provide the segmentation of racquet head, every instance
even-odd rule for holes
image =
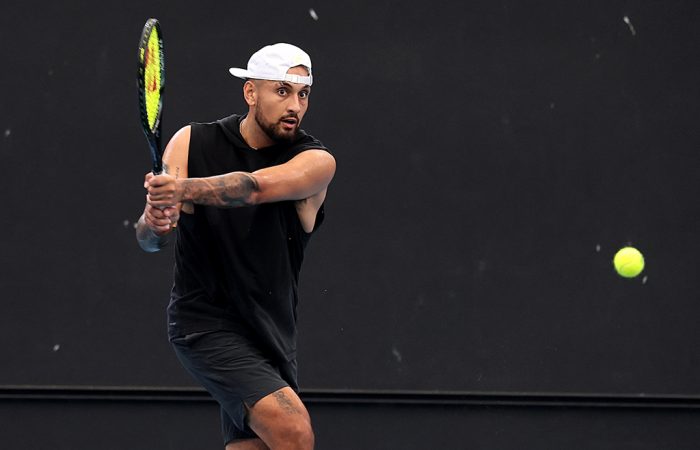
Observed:
[[[158,174],[162,172],[161,126],[163,99],[163,90],[165,83],[163,40],[162,32],[158,20],[151,18],[145,23],[139,44],[138,55],[138,87],[140,114],[142,127],[149,144],[153,165],[153,173]]]

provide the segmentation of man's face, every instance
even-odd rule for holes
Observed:
[[[297,134],[303,117],[308,107],[308,98],[311,90],[310,86],[284,81],[257,80],[255,84],[257,93],[257,100],[254,117],[259,126],[267,135],[271,139],[276,142],[293,140]],[[298,66],[289,69],[288,73],[305,76],[309,75],[308,70],[302,66]]]

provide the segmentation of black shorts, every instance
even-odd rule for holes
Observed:
[[[219,330],[191,334],[171,340],[177,356],[187,370],[212,396],[221,405],[222,432],[225,444],[235,440],[254,438],[258,437],[247,424],[246,415],[246,406],[250,407],[264,397],[284,387],[289,387],[298,392],[296,362],[274,363],[268,358],[247,338],[231,331]]]

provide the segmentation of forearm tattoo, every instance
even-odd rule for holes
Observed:
[[[231,207],[244,206],[250,203],[251,195],[259,189],[258,184],[254,177],[249,174],[241,172],[234,172],[228,174],[205,178],[198,178],[184,179],[182,182],[183,191],[182,200],[186,201],[190,201],[197,204],[221,207]]]

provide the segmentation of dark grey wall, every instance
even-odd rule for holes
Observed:
[[[700,394],[698,234],[698,103],[700,7],[694,1],[516,2],[368,2],[305,4],[290,2],[100,2],[10,2],[0,16],[0,87],[0,159],[3,206],[0,216],[0,339],[1,385],[190,385],[166,343],[164,311],[170,286],[171,254],[148,255],[137,249],[132,228],[143,206],[142,176],[149,168],[146,144],[139,128],[135,84],[135,48],[145,18],[158,16],[164,28],[167,63],[164,130],[168,136],[190,121],[209,121],[242,109],[240,82],[228,75],[228,66],[244,64],[252,51],[269,42],[290,41],[306,48],[313,57],[316,82],[304,128],[328,144],[338,159],[338,172],[327,201],[327,222],[311,244],[302,277],[300,369],[305,388],[406,389],[465,391]],[[645,276],[632,280],[617,278],[610,263],[615,250],[631,242],[647,256]]]
[[[377,450],[425,450],[430,449],[475,450],[497,449],[502,450],[540,449],[545,450],[656,450],[660,449],[695,450],[700,436],[696,409],[534,407],[526,408],[514,406],[364,404],[318,403],[312,401],[308,403],[316,431],[316,448],[320,450],[355,450],[362,448]],[[5,449],[40,449],[48,443],[57,450],[77,450],[98,447],[107,450],[128,448],[134,450],[166,449],[173,450],[210,449],[222,448],[218,434],[218,408],[213,401],[206,402],[78,401],[0,401],[0,418],[5,426],[0,436]]]

